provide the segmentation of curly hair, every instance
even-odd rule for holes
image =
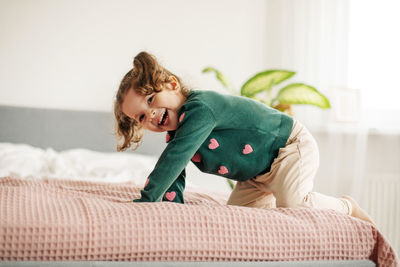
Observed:
[[[134,145],[136,146],[131,149],[136,150],[140,144],[143,136],[143,130],[139,124],[134,120],[125,115],[122,111],[122,105],[124,98],[129,90],[134,90],[141,95],[149,95],[155,92],[159,92],[163,90],[163,85],[168,82],[171,82],[170,77],[175,76],[180,85],[182,94],[186,96],[188,95],[190,90],[183,85],[180,78],[169,71],[160,65],[154,56],[146,52],[141,52],[136,55],[133,61],[133,68],[125,74],[120,84],[114,103],[114,114],[116,122],[115,131],[118,140],[122,139],[121,143],[117,145],[117,151],[123,151]]]

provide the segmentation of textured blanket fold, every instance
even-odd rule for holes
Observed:
[[[140,188],[131,183],[113,184],[59,180],[26,180],[11,178],[0,178],[0,260],[31,260],[36,261],[59,260],[113,260],[136,261],[219,261],[346,260],[357,260],[370,259],[382,266],[397,266],[399,262],[393,249],[379,231],[370,224],[330,210],[290,209],[259,209],[224,205],[223,196],[189,192],[185,193],[186,204],[167,203],[133,203],[132,199],[139,197]]]

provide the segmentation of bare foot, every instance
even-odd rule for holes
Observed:
[[[343,196],[343,198],[349,200],[352,205],[352,212],[351,216],[355,217],[368,222],[376,226],[376,225],[366,212],[364,211],[352,197],[348,196]]]

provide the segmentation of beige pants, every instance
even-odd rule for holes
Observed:
[[[294,208],[301,207],[321,209],[332,209],[350,215],[352,210],[351,203],[346,199],[327,196],[316,192],[312,192],[314,177],[317,171],[319,164],[319,155],[317,143],[313,137],[309,132],[302,124],[295,120],[290,136],[285,146],[279,150],[278,156],[274,159],[269,172],[246,181],[237,183],[228,200],[228,205],[235,205],[260,208],[289,207]]]

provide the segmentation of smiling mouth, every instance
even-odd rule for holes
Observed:
[[[169,120],[168,112],[166,108],[164,112],[164,113],[159,123],[157,124],[160,126],[162,126],[167,125],[167,124]]]

